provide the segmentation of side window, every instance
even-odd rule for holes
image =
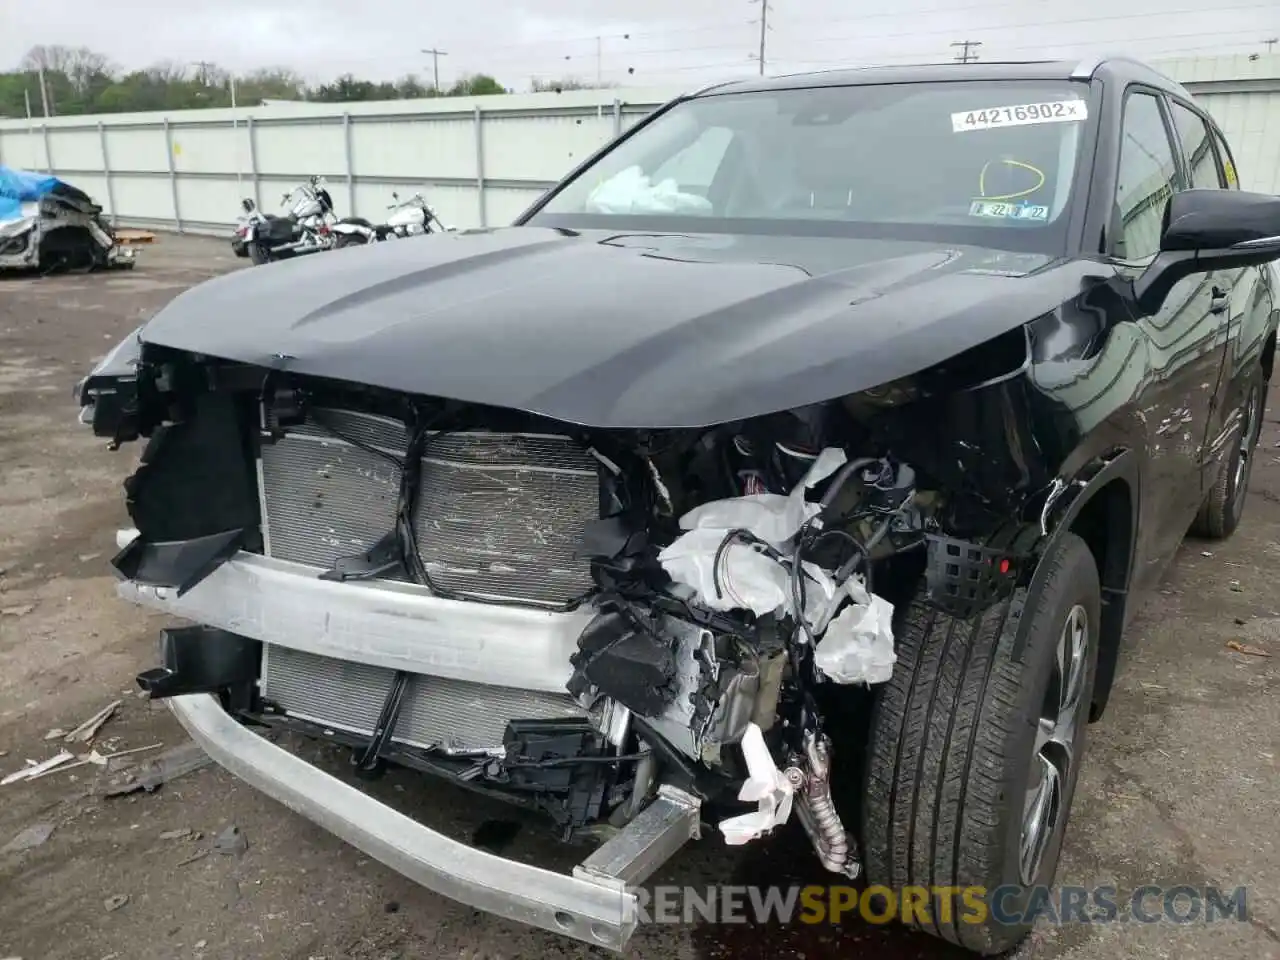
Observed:
[[[713,127],[706,130],[693,142],[663,163],[650,177],[655,184],[668,179],[674,180],[682,191],[706,195],[722,162],[733,135],[732,131],[723,127]]]
[[[1172,144],[1156,96],[1133,92],[1126,97],[1122,123],[1122,141],[1118,171],[1117,189],[1113,211],[1114,254],[1121,259],[1138,260],[1153,257],[1158,251],[1163,219],[1168,199],[1178,185],[1178,171]]]
[[[1190,177],[1190,188],[1219,188],[1224,186],[1221,180],[1209,127],[1201,116],[1179,103],[1171,102],[1172,113]]]
[[[1237,170],[1236,170],[1231,152],[1223,137],[1218,131],[1214,129],[1213,136],[1216,143],[1224,174],[1224,178],[1229,189],[1240,189]]]

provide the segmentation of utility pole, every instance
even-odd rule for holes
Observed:
[[[960,52],[956,54],[955,60],[964,63],[969,63],[978,59],[976,48],[981,46],[983,43],[967,40],[950,43],[951,47],[958,47],[962,48]]]
[[[1280,38],[1270,38],[1262,41],[1267,47],[1267,52],[1269,56],[1273,51],[1274,45],[1280,42]]]
[[[434,82],[433,87],[436,94],[439,95],[440,91],[439,80],[439,57],[448,55],[446,51],[436,49],[435,47],[421,50],[422,53],[431,55],[433,60],[433,68]]]
[[[208,87],[209,70],[214,64],[208,61],[197,61],[192,64],[198,69],[198,79],[201,86]]]
[[[762,77],[765,73],[766,59],[767,32],[770,28],[768,24],[768,14],[771,10],[769,0],[749,0],[753,3],[761,3],[760,27],[758,59],[759,73]]]
[[[50,116],[50,105],[44,66],[40,65],[38,68],[38,79],[43,110],[43,114],[46,119]]]

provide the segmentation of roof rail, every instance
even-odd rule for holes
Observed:
[[[1086,80],[1091,79],[1101,64],[1108,58],[1101,56],[1095,56],[1081,60],[1072,71],[1070,75],[1071,79],[1080,80]]]

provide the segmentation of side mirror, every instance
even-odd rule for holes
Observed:
[[[255,208],[255,201],[250,198],[244,198],[241,202],[243,210],[247,213],[252,213]]]
[[[1166,207],[1159,254],[1134,283],[1134,293],[1141,315],[1148,316],[1156,313],[1175,284],[1192,274],[1262,265],[1280,258],[1280,197],[1243,191],[1212,189],[1194,189],[1173,194]]]
[[[397,191],[393,191],[391,195],[394,201],[398,203],[399,201],[399,195]]]

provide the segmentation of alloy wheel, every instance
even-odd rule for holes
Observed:
[[[1261,388],[1255,385],[1251,390],[1247,401],[1242,412],[1241,437],[1234,467],[1232,498],[1232,507],[1233,513],[1239,514],[1247,494],[1248,483],[1257,436],[1261,422],[1262,393]]]
[[[1019,855],[1020,876],[1024,885],[1034,885],[1052,841],[1066,824],[1065,800],[1074,768],[1088,663],[1089,619],[1084,607],[1077,603],[1068,613],[1060,635],[1051,675],[1036,730],[1030,776],[1024,800]]]

